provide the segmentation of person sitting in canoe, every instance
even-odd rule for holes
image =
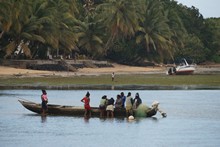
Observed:
[[[133,108],[136,109],[137,109],[140,104],[142,104],[142,101],[139,95],[139,93],[136,93],[134,100]]]
[[[105,95],[103,96],[101,97],[103,98],[101,98],[99,107],[100,111],[100,117],[104,117],[105,109],[106,111],[106,106],[108,101],[107,100],[107,96]]]
[[[110,114],[113,119],[114,115],[114,101],[116,101],[112,98],[108,100],[108,103],[106,109],[107,113],[107,117],[110,117]]]
[[[42,115],[46,115],[47,107],[48,99],[47,95],[46,90],[42,90],[41,101],[42,99],[42,105],[41,103],[42,109]]]
[[[123,104],[123,103],[122,99],[120,95],[117,95],[116,101],[115,104],[115,108],[117,109],[121,109]]]
[[[87,117],[91,117],[91,113],[90,100],[90,94],[88,91],[83,99],[81,99],[81,102],[85,103],[84,104],[85,111],[84,116],[84,117],[89,116]]]
[[[131,91],[130,93],[129,91],[126,99],[126,116],[129,117],[131,115],[133,115],[133,108],[132,110],[133,104],[133,99],[131,95]]]

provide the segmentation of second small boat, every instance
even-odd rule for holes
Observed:
[[[195,65],[189,65],[187,61],[185,60],[187,59],[182,59],[182,61],[179,66],[169,68],[168,73],[170,75],[186,75],[193,74],[195,70]]]

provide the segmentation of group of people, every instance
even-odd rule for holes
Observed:
[[[131,92],[128,92],[127,96],[124,95],[124,92],[122,92],[116,96],[116,101],[113,97],[109,98],[105,95],[101,98],[99,106],[100,112],[100,117],[104,117],[106,111],[107,117],[114,117],[114,110],[117,109],[126,109],[126,111],[127,117],[131,115],[133,115],[133,109],[136,109],[142,102],[141,97],[140,99],[139,93],[136,93],[134,99],[131,95]],[[90,104],[90,94],[88,91],[83,99],[82,98],[81,100],[84,104],[85,111],[84,116],[90,117],[91,115],[91,108],[89,102]]]
[[[100,110],[100,117],[104,117],[105,111],[107,112],[107,117],[114,117],[114,109],[126,109],[126,113],[127,117],[131,115],[133,115],[133,109],[136,109],[142,102],[142,101],[138,93],[137,92],[134,99],[131,95],[131,92],[128,92],[127,96],[125,96],[124,92],[122,92],[116,96],[116,100],[113,98],[108,99],[107,96],[103,96],[100,102],[99,108]]]
[[[116,96],[116,101],[113,97],[109,98],[105,95],[101,98],[99,106],[100,112],[100,117],[104,117],[105,116],[105,112],[107,112],[107,117],[114,117],[114,109],[126,109],[126,111],[127,117],[131,115],[133,115],[133,110],[137,108],[142,102],[141,97],[140,99],[139,93],[136,93],[134,99],[131,95],[131,92],[128,92],[127,96],[125,96],[124,92],[122,92]],[[91,115],[90,98],[90,94],[88,91],[86,94],[81,100],[84,104],[85,113],[84,114],[85,117],[90,117]],[[41,101],[42,99],[42,115],[46,115],[48,99],[46,90],[42,90]]]

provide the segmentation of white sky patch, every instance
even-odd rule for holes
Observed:
[[[175,0],[179,3],[183,3],[182,4],[187,6],[188,7],[194,6],[195,7],[198,9],[199,9],[200,14],[202,14],[204,18],[215,17],[220,17],[220,0]]]

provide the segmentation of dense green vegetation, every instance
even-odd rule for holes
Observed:
[[[97,60],[108,59],[122,63],[139,64],[146,60],[157,62],[173,62],[174,59],[185,57],[197,63],[208,61],[220,62],[220,18],[208,18],[204,19],[197,8],[193,7],[190,8],[171,0],[81,0],[0,0],[0,59],[7,58],[19,58],[46,59],[50,53],[54,58],[60,55],[80,58],[84,57]]]

